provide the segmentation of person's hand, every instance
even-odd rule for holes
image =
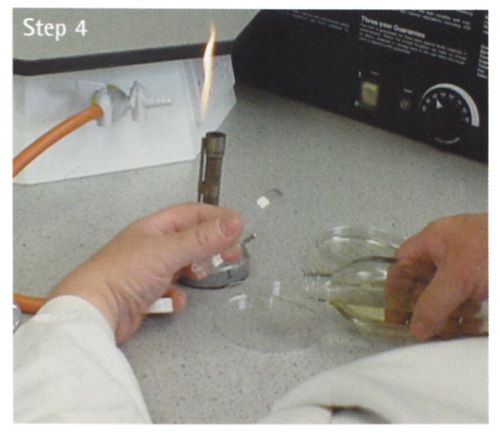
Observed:
[[[198,267],[191,271],[193,275],[202,278],[207,275],[206,266],[203,262],[209,256],[220,253],[225,260],[235,260],[242,254],[237,241],[243,229],[241,217],[235,211],[198,203],[187,203],[172,207],[136,221],[120,233],[98,252],[66,277],[51,294],[51,298],[66,294],[79,296],[87,300],[97,307],[110,323],[118,343],[124,342],[138,329],[147,310],[153,302],[165,295],[172,296],[174,311],[179,312],[185,305],[185,292],[172,284],[180,270],[191,266]]]
[[[425,339],[435,336],[449,338],[458,335],[476,335],[480,333],[484,321],[473,316],[481,309],[481,303],[488,298],[488,214],[462,214],[437,220],[431,223],[419,233],[405,241],[396,252],[397,262],[389,268],[385,287],[387,304],[386,321],[391,323],[406,324],[411,317],[410,329],[417,339]]]

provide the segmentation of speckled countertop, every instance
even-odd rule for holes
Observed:
[[[374,227],[402,237],[410,236],[435,218],[467,211],[480,212],[488,209],[488,170],[486,165],[443,153],[429,146],[293,101],[247,88],[237,88],[238,103],[219,129],[228,134],[220,204],[239,209],[267,190],[276,187],[284,192],[285,200],[259,231],[259,237],[249,245],[253,266],[251,276],[293,281],[300,270],[300,252],[323,230],[335,225],[362,225]],[[149,317],[135,336],[121,347],[136,373],[155,423],[252,423],[266,415],[273,402],[287,391],[316,373],[367,355],[392,349],[409,342],[362,337],[332,309],[318,303],[312,304],[323,318],[324,333],[319,343],[305,350],[290,352],[262,352],[235,345],[221,334],[214,324],[214,312],[229,294],[227,290],[203,291],[188,289],[189,305],[182,315]],[[89,256],[132,220],[172,204],[195,198],[197,163],[183,163],[106,175],[31,186],[14,185],[14,286],[17,291],[43,296],[69,271]],[[298,282],[297,289],[289,294],[301,294]]]

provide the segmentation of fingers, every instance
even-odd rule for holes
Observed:
[[[183,276],[187,277],[191,279],[200,280],[206,278],[210,273],[210,269],[207,263],[203,261],[198,261],[200,262],[195,262],[189,265],[182,268],[178,273]],[[175,277],[174,282],[178,279],[179,275]]]
[[[169,235],[166,241],[165,252],[168,256],[168,264],[172,270],[177,271],[195,262],[202,261],[211,255],[223,253],[235,245],[243,229],[243,224],[241,219],[238,214],[230,213],[231,214],[206,221]],[[198,268],[203,266],[198,265]]]
[[[239,244],[235,244],[237,245],[231,247],[228,249],[221,252],[221,255],[224,260],[224,261],[231,262],[235,261],[239,259],[243,256],[243,250],[241,245]]]
[[[468,297],[467,285],[464,285],[454,268],[457,264],[454,258],[445,258],[431,281],[418,299],[415,306],[411,325],[411,329],[414,335],[420,339],[426,339],[437,334],[443,329],[448,318],[462,306],[467,308],[468,305],[462,305]]]
[[[451,317],[454,318],[467,317],[474,316],[479,313],[482,309],[482,303],[478,301],[471,299],[467,299],[457,308],[452,312]]]
[[[187,300],[187,296],[185,292],[180,288],[174,285],[170,285],[170,286],[164,295],[164,297],[171,297],[173,306],[174,313],[178,313],[182,312],[186,305]]]
[[[242,219],[238,213],[232,210],[200,203],[186,203],[171,207],[136,221],[131,227],[149,235],[157,235],[162,238],[163,257],[166,264],[172,271],[176,272],[182,269],[184,274],[196,278],[203,278],[208,274],[206,265],[202,261],[213,254],[221,254],[224,259],[233,260],[241,256],[241,251],[236,244],[243,229]]]
[[[387,278],[384,286],[385,298],[385,321],[388,323],[405,325],[410,321],[412,313],[411,302],[412,293],[414,286],[414,279],[409,277],[404,265],[397,263],[388,267]]]
[[[204,261],[197,261],[187,266],[182,268],[176,275],[173,280],[173,282],[177,281],[179,275],[183,275],[192,279],[199,280],[206,278],[210,273],[210,268],[208,264]],[[222,251],[220,255],[225,262],[232,262],[237,260],[241,258],[243,254],[242,248],[240,244],[235,245],[226,250]]]
[[[232,210],[200,203],[186,203],[165,209],[136,222],[135,226],[147,231],[160,234],[168,238],[168,257],[169,261],[168,265],[177,271],[182,268],[183,274],[200,279],[208,275],[207,266],[201,261],[214,254],[220,253],[225,260],[235,260],[241,256],[241,249],[236,243],[243,229],[242,220],[238,213]]]
[[[217,219],[226,216],[237,215],[235,211],[216,206],[200,203],[191,202],[170,207],[146,217],[138,221],[140,225],[163,234],[167,234],[177,232],[198,224],[208,221]]]
[[[476,336],[484,334],[484,328],[486,323],[485,319],[477,317],[461,317],[457,318],[452,318],[448,319],[443,327],[437,335],[442,339],[450,339],[459,336]]]
[[[406,287],[406,289],[386,289],[386,298],[385,321],[392,324],[405,325],[411,324],[410,328],[415,337],[422,340],[435,336],[445,339],[461,336],[482,335],[486,321],[482,318],[476,316],[482,310],[482,302],[471,299],[463,299],[465,292],[462,296],[455,293],[459,291],[467,291],[455,281],[454,286],[450,286],[450,282],[445,280],[441,273],[429,286],[428,282],[417,279],[404,278],[404,273],[409,271],[397,264],[390,268],[391,276],[402,276],[402,281],[396,284],[399,288]],[[441,302],[445,306],[440,306]]]
[[[473,332],[480,323],[469,320],[464,325],[464,317],[476,314],[481,306],[477,301],[467,300],[471,293],[471,286],[464,280],[469,277],[465,268],[460,270],[464,265],[460,252],[446,250],[441,244],[443,240],[436,237],[436,224],[432,223],[421,232],[406,241],[395,255],[400,261],[389,268],[385,287],[386,305],[385,319],[388,323],[407,324],[411,321],[410,328],[415,337],[423,340],[437,335],[444,336],[458,335]]]
[[[387,273],[387,278],[384,285],[385,301],[385,321],[389,323],[400,324],[406,325],[410,322],[416,302],[434,275],[436,268],[434,264],[422,259],[416,259],[415,261],[409,260],[401,260],[389,267]]]

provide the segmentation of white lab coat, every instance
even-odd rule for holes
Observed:
[[[486,337],[445,342],[426,343],[393,351],[359,360],[322,373],[294,389],[277,402],[262,423],[469,423],[488,423],[488,342]],[[150,418],[137,381],[129,364],[116,344],[110,326],[100,312],[84,299],[72,296],[63,296],[50,301],[31,319],[16,331],[14,346],[14,421],[18,423],[151,423]]]
[[[382,423],[405,424],[473,424],[488,423],[488,338],[475,338],[451,341],[426,343],[394,350],[362,359],[319,374],[291,391],[275,404],[270,415],[261,421],[267,423],[293,423],[297,422],[318,423]],[[353,409],[335,413],[335,407],[349,407]]]
[[[73,296],[61,296],[46,303],[37,314],[26,323],[19,327],[14,336],[14,422],[59,423],[150,423],[151,419],[145,405],[139,385],[126,358],[116,345],[114,335],[109,324],[102,314],[86,300]]]

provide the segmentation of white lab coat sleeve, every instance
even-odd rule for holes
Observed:
[[[282,424],[297,423],[386,423],[409,424],[467,424],[488,423],[488,338],[472,338],[442,342],[429,342],[398,349],[358,360],[321,373],[292,390],[276,403],[267,417],[261,420],[262,423],[278,423]]]
[[[82,298],[67,295],[55,298],[47,302],[34,317],[20,327],[14,335],[14,422],[19,423],[152,423],[137,381],[129,363],[121,351],[116,345],[114,335],[108,322],[94,306]]]

